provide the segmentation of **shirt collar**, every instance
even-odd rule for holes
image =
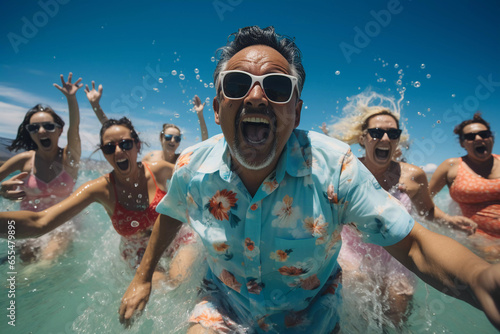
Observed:
[[[276,169],[276,181],[279,183],[284,178],[285,172],[294,177],[302,177],[311,174],[312,157],[310,139],[308,138],[307,131],[294,130],[291,135],[278,162]],[[198,172],[209,174],[219,171],[222,179],[229,181],[232,173],[231,168],[231,159],[228,146],[225,138],[221,138],[215,145],[205,160],[198,169]]]

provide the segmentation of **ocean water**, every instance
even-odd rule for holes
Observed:
[[[76,217],[79,230],[69,250],[52,265],[39,264],[25,265],[17,258],[12,270],[6,261],[0,265],[3,289],[0,293],[0,333],[186,333],[186,321],[195,302],[198,283],[206,270],[205,264],[200,260],[193,265],[194,273],[190,279],[174,290],[163,287],[154,290],[147,306],[141,317],[137,319],[131,328],[125,330],[118,320],[118,309],[121,298],[134,274],[120,257],[118,250],[119,238],[103,208],[98,204],[93,204]],[[386,329],[387,332],[402,333],[496,333],[495,329],[481,312],[465,303],[443,295],[419,280],[408,321],[404,327],[399,329]],[[382,333],[382,328],[375,323],[366,322],[356,311],[360,301],[354,298],[355,291],[344,291],[345,308],[342,312],[341,322],[344,333]],[[87,162],[80,172],[77,186],[109,171],[109,166]],[[9,297],[8,273],[15,271],[15,297]],[[5,211],[16,210],[18,205],[0,198],[0,210]],[[8,324],[9,304],[15,300],[15,327]],[[444,190],[437,198],[438,203],[445,210],[450,203]],[[8,246],[6,240],[0,240],[0,259],[7,255]],[[366,310],[368,314],[377,310]]]

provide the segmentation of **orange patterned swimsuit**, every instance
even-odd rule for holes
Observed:
[[[478,225],[477,232],[497,238],[500,238],[500,179],[486,179],[481,177],[475,173],[460,159],[457,175],[453,183],[450,188],[450,196],[460,205],[463,215],[475,221]],[[500,155],[492,155],[496,159],[500,159]]]

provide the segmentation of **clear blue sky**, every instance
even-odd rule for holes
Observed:
[[[247,25],[275,26],[278,32],[295,38],[302,51],[307,76],[303,94],[304,106],[300,128],[317,130],[323,121],[328,122],[340,112],[347,98],[369,87],[380,93],[398,96],[397,87],[406,87],[403,113],[413,145],[408,155],[408,161],[419,165],[438,164],[447,158],[464,154],[451,130],[455,125],[479,109],[497,132],[500,125],[500,3],[496,1],[409,1],[253,1],[245,0],[187,1],[109,1],[43,0],[5,2],[0,13],[0,116],[0,137],[13,138],[26,110],[38,103],[49,104],[67,120],[67,107],[63,96],[51,83],[60,83],[58,74],[71,72],[88,84],[93,80],[104,85],[103,108],[112,117],[129,116],[152,149],[159,147],[158,134],[163,122],[177,123],[183,129],[184,137],[181,149],[198,141],[200,136],[196,116],[191,110],[190,100],[195,94],[210,101],[204,110],[210,136],[220,132],[214,121],[211,103],[215,90],[210,85],[215,64],[212,60],[217,48],[225,44],[229,34]],[[82,88],[77,94],[82,114],[81,135],[83,140],[84,156],[88,156],[98,142],[99,124],[92,112]],[[401,86],[397,84],[400,69],[403,75]],[[500,153],[497,145],[493,152]]]

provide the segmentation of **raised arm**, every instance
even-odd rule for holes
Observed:
[[[200,99],[196,94],[193,99],[193,103],[194,107],[193,107],[197,114],[200,126],[201,134],[202,141],[208,139],[208,132],[205,120],[203,114],[205,103],[201,104],[201,100]]]
[[[102,85],[99,85],[97,90],[96,90],[94,81],[92,81],[92,90],[89,89],[88,85],[86,85],[85,90],[88,99],[90,103],[92,108],[95,113],[101,124],[104,124],[108,119],[106,115],[102,109],[100,105],[100,100],[102,96],[103,89]]]
[[[120,321],[126,325],[130,325],[130,320],[136,311],[142,311],[148,302],[151,291],[152,277],[157,264],[162,254],[174,239],[177,232],[183,223],[166,215],[160,215],[154,227],[148,243],[148,245],[140,264],[132,281],[124,295],[119,309]]]
[[[78,103],[76,97],[76,92],[84,85],[80,83],[82,79],[80,77],[75,83],[71,83],[73,74],[70,72],[68,76],[68,81],[65,82],[63,74],[60,75],[62,87],[56,84],[52,84],[63,93],[67,98],[69,114],[69,125],[67,133],[68,144],[64,150],[64,154],[65,168],[69,169],[71,175],[76,178],[78,170],[78,166],[81,155],[81,143],[79,133],[80,116]]]
[[[442,292],[465,301],[476,307],[482,309],[496,328],[500,330],[500,264],[491,265],[474,254],[462,245],[450,238],[427,230],[416,222],[409,235],[397,244],[385,247],[392,255],[426,282]]]
[[[22,211],[16,211],[0,212],[0,237],[7,238],[7,221],[15,221],[15,226],[16,238],[24,238],[37,237],[49,232],[66,222],[76,215],[93,202],[102,202],[105,197],[105,186],[107,182],[103,176],[101,178],[87,182],[79,188],[72,194],[68,198],[46,210],[40,212]]]

